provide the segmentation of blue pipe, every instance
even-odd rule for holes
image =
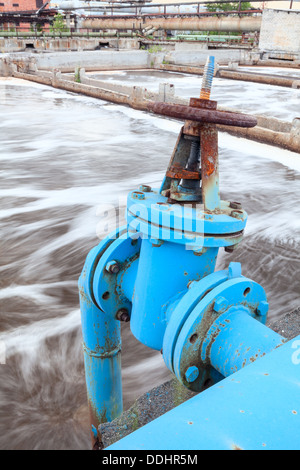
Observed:
[[[208,274],[214,271],[218,249],[212,248],[203,254],[203,256],[196,256],[192,250],[186,250],[184,245],[164,241],[158,244],[154,240],[148,239],[142,239],[137,275],[134,287],[134,293],[130,324],[133,335],[142,343],[156,350],[161,350],[163,341],[164,333],[167,325],[164,306],[174,298],[187,289],[189,283],[194,280],[198,280],[203,277],[204,273]]]
[[[225,377],[230,375],[269,353],[286,342],[286,339],[258,321],[255,320],[247,313],[237,309],[230,313],[226,313],[220,316],[216,322],[212,325],[206,336],[206,340],[203,344],[201,353],[203,360],[209,359],[211,365]],[[211,340],[212,336],[215,339]]]
[[[300,450],[300,422],[299,389],[300,370],[299,360],[293,359],[295,352],[295,345],[300,343],[300,335],[295,340],[290,341],[206,390],[106,448],[109,451],[132,450],[174,450],[189,451],[188,455],[194,456],[190,451],[197,450]]]
[[[115,319],[110,315],[104,312],[97,305],[91,288],[93,276],[99,257],[113,241],[109,236],[90,252],[86,260],[85,264],[78,282],[81,314],[82,334],[86,384],[91,427],[91,436],[93,448],[100,442],[96,431],[100,422],[104,422],[111,421],[122,413],[123,409],[122,391],[121,370],[121,335],[120,322]]]

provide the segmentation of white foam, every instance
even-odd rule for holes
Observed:
[[[260,158],[268,159],[282,164],[297,171],[300,171],[300,157],[299,153],[293,152],[266,144],[253,141],[248,139],[244,139],[239,137],[235,137],[225,133],[219,132],[219,147],[224,147],[248,156],[252,154]],[[118,107],[114,105],[110,109],[114,110],[116,109],[130,117],[137,119],[141,119],[149,121],[154,126],[162,130],[177,134],[182,126],[182,123],[177,121],[159,117],[140,111],[125,107]]]
[[[20,285],[12,285],[0,290],[0,299],[15,297],[27,298],[36,301],[40,303],[49,303],[50,296],[43,293],[44,289],[54,289],[58,287],[74,286],[74,281],[61,281],[63,282],[58,282],[42,284]]]
[[[300,157],[299,153],[289,151],[278,147],[274,147],[267,144],[257,142],[247,139],[245,144],[245,139],[237,137],[231,136],[225,133],[219,133],[219,145],[225,148],[233,150],[248,157],[249,159],[249,155],[253,155],[257,157],[266,159],[277,162],[299,172],[300,170]]]
[[[36,321],[25,326],[21,326],[0,334],[0,343],[1,341],[5,344],[6,350],[6,357],[20,352],[33,354],[37,353],[39,346],[44,342],[46,338],[53,337],[67,333],[79,327],[81,323],[80,316],[80,310],[76,309],[69,312],[67,315],[59,317]]]

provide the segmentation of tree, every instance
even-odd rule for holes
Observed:
[[[54,20],[51,26],[50,27],[50,32],[67,32],[69,31],[65,24],[64,18],[62,14],[61,13],[57,13],[54,18]]]
[[[233,3],[227,2],[229,3],[215,3],[213,4],[209,3],[206,5],[207,9],[209,12],[228,11],[234,11],[238,10],[239,6],[239,1]],[[249,10],[253,8],[250,2],[243,2],[242,1],[240,10]]]

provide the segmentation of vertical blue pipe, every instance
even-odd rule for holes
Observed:
[[[120,322],[98,308],[94,300],[90,289],[92,277],[96,262],[98,252],[97,247],[92,250],[88,256],[81,275],[79,279],[79,285],[82,331],[86,382],[91,426],[95,430],[101,422],[106,422],[114,419],[122,413],[122,393],[121,370],[121,339]],[[91,435],[93,447],[97,441],[97,435],[91,430]]]

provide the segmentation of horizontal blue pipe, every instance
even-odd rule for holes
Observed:
[[[269,328],[252,317],[247,313],[238,309],[229,314],[227,313],[222,314],[214,323],[206,335],[205,341],[202,347],[202,358],[205,362],[209,361],[212,366],[225,377],[230,375],[268,353],[277,347],[282,345],[287,340]]]
[[[112,450],[213,450],[300,450],[300,404],[299,400],[300,384],[300,335],[255,362],[242,369],[201,393],[105,449]]]

